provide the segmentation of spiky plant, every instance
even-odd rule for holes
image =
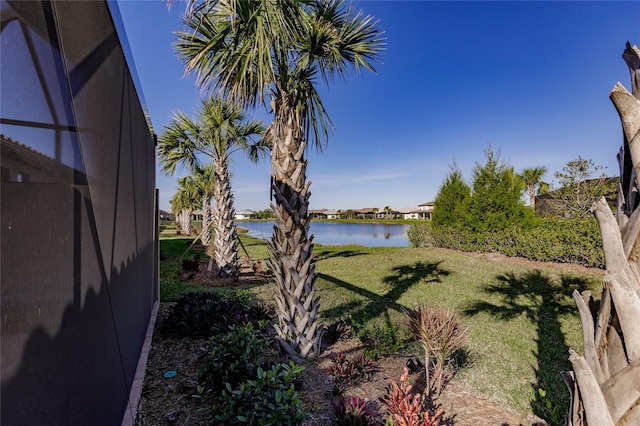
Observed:
[[[442,389],[442,383],[446,361],[458,350],[462,347],[465,340],[466,329],[461,325],[455,312],[451,310],[422,306],[418,306],[410,310],[404,309],[403,312],[406,318],[409,330],[425,350],[425,361],[426,391],[429,396],[431,392],[430,367],[432,355],[435,363],[436,394],[440,393]]]

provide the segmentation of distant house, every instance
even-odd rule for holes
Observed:
[[[423,219],[430,220],[432,219],[432,215],[434,208],[435,203],[433,201],[429,201],[418,205],[419,213],[419,219]]]
[[[175,215],[171,212],[159,209],[159,218],[161,222],[170,221],[174,221],[175,219]]]
[[[355,210],[355,212],[360,218],[365,219],[372,219],[376,218],[376,215],[378,211],[377,209],[369,208],[361,208],[363,209]]]
[[[320,209],[316,210],[309,210],[309,217],[313,219],[313,218],[322,219],[327,219],[327,209]]]
[[[257,218],[257,214],[255,211],[249,210],[240,210],[235,212],[234,219],[237,220],[255,219]]]
[[[430,220],[433,210],[434,202],[427,202],[420,205],[416,207],[408,207],[400,208],[398,211],[402,218],[406,220],[416,219],[417,220]]]
[[[311,218],[324,219],[338,219],[341,217],[340,216],[336,210],[320,209],[316,210],[311,210],[310,209],[309,214]]]
[[[327,220],[328,219],[339,219],[340,217],[339,213],[335,210],[326,210],[325,212]]]
[[[416,207],[403,207],[398,209],[398,212],[401,216],[401,218],[406,220],[413,219],[419,219],[419,209]]]

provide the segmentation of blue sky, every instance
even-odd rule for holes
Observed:
[[[605,173],[617,176],[618,168],[615,157],[623,138],[617,113],[607,96],[617,81],[630,88],[628,70],[621,56],[626,41],[640,45],[640,2],[515,2],[357,1],[352,5],[377,18],[387,37],[387,47],[375,74],[350,74],[325,88],[320,82],[320,93],[336,128],[327,148],[321,154],[309,151],[308,179],[312,181],[311,209],[340,209],[390,206],[398,209],[433,200],[454,159],[468,180],[476,162],[483,162],[488,144],[518,171],[527,167],[544,166],[550,169],[544,179],[550,183],[567,162],[581,156],[606,167]],[[174,111],[181,110],[193,115],[202,94],[191,77],[184,77],[182,65],[173,52],[174,31],[181,29],[182,2],[175,1],[169,11],[164,1],[122,1],[118,3],[151,119],[159,135]],[[236,209],[262,210],[269,207],[269,161],[256,165],[237,155],[232,164]],[[163,176],[158,167],[157,184],[160,189],[161,208],[167,209],[176,186],[176,177]],[[271,118],[261,110],[254,116],[267,122]]]

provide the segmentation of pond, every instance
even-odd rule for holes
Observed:
[[[407,234],[408,225],[391,224],[357,223],[344,223],[316,222],[311,222],[310,231],[314,236],[314,242],[324,245],[359,245],[367,247],[408,247],[409,245]],[[267,222],[241,222],[237,225],[249,230],[249,235],[253,237],[265,239],[270,239],[275,222],[269,221]]]

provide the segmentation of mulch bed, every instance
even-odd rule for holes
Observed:
[[[161,303],[158,315],[135,424],[141,426],[215,424],[212,413],[207,404],[197,397],[197,373],[200,361],[205,353],[207,339],[177,337],[162,330],[162,325],[171,307],[172,303]],[[461,425],[505,425],[509,426],[537,424],[532,414],[527,420],[508,407],[503,406],[463,386],[454,378],[446,386],[443,392],[435,401],[443,410],[450,424]],[[299,391],[308,415],[303,424],[307,426],[331,425],[332,407],[330,402],[334,399],[332,379],[327,371],[332,362],[329,355],[342,351],[351,357],[363,352],[364,348],[358,339],[352,338],[324,345],[322,354],[316,361],[306,363]],[[399,379],[407,362],[408,357],[399,355],[380,359],[378,370],[366,381],[348,387],[343,393],[345,397],[358,396],[366,398],[372,406],[380,407],[379,398],[384,395],[390,378]],[[207,285],[225,287],[263,282],[267,273],[265,265],[245,264],[237,281],[211,277],[205,272],[199,272],[192,282]],[[424,374],[416,373],[410,376],[410,382],[416,390],[424,389]],[[167,371],[176,371],[176,376],[169,378],[163,377]]]

